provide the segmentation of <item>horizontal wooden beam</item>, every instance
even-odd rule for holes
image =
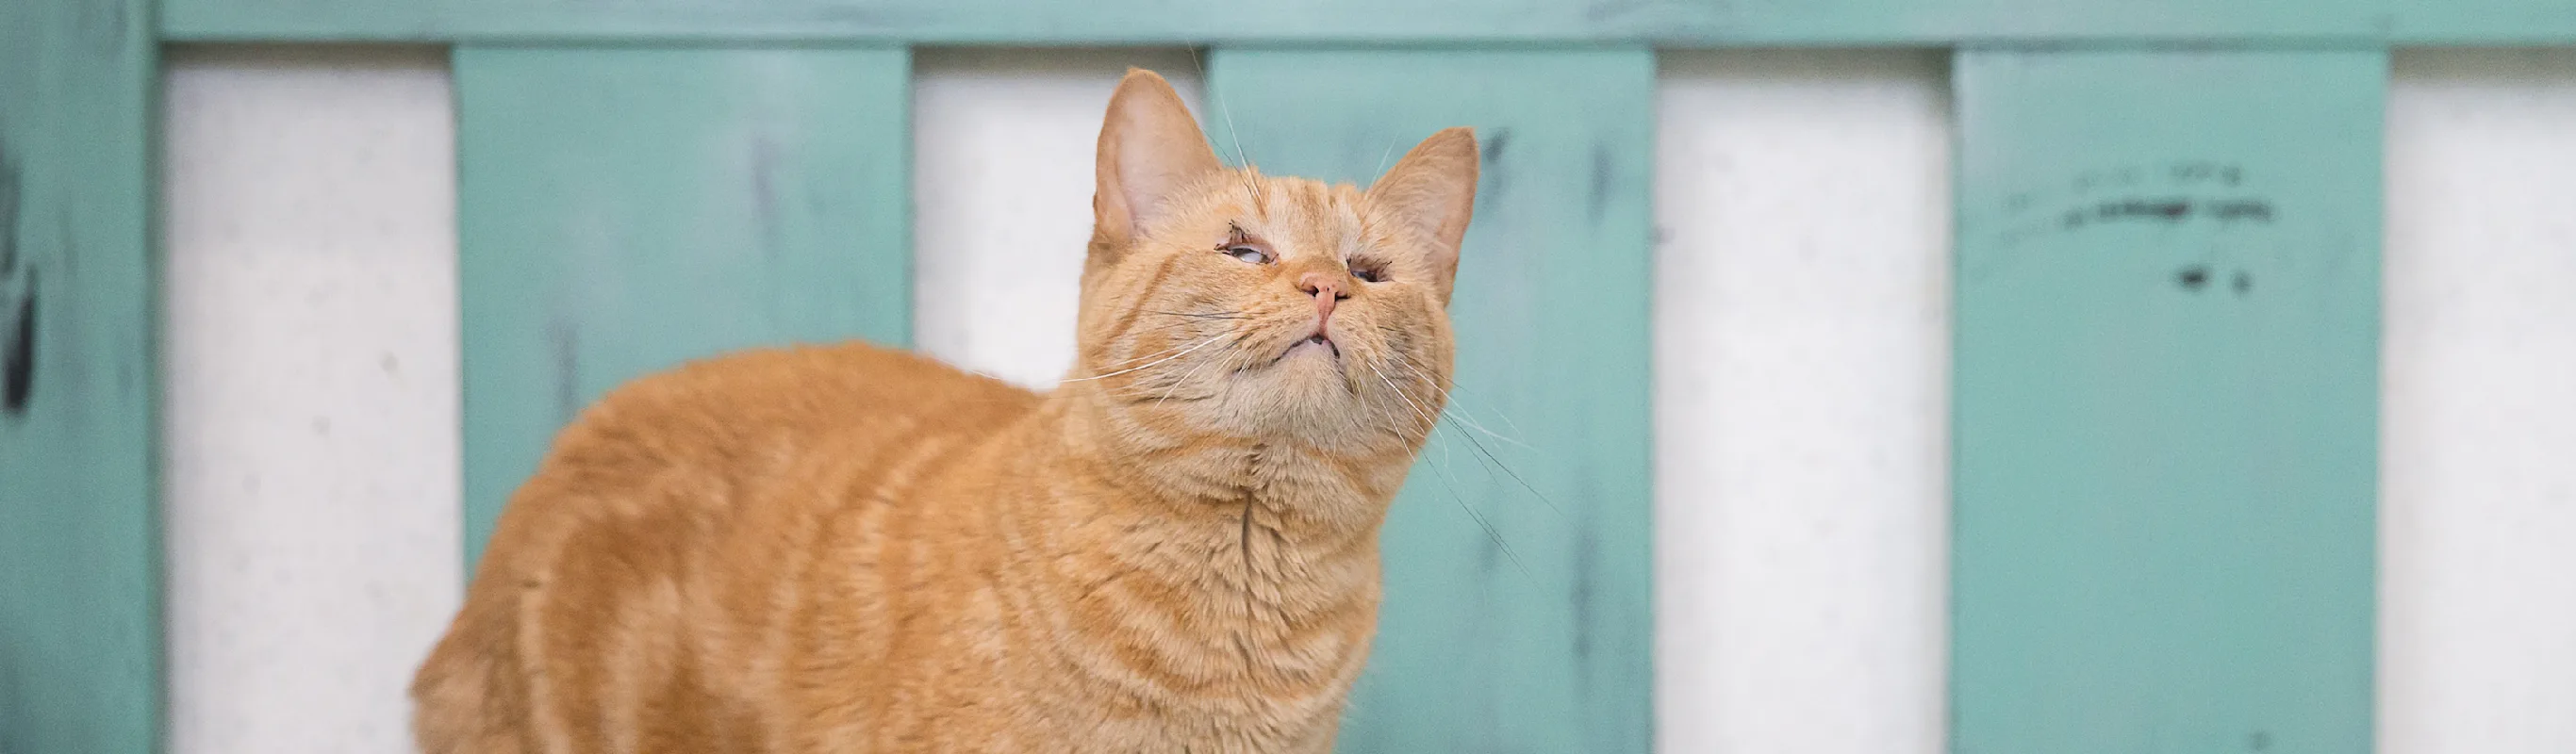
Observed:
[[[1647,44],[1665,47],[1919,45],[2093,41],[2438,45],[2576,44],[2576,3],[2569,0],[1782,0],[1286,0],[1188,3],[1171,0],[739,0],[642,0],[605,4],[589,0],[166,0],[160,16],[163,38],[196,41],[420,41],[424,42],[853,41],[909,44],[1076,45],[1326,43]]]

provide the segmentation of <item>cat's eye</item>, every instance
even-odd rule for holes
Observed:
[[[1373,283],[1382,282],[1387,278],[1383,267],[1373,263],[1355,263],[1350,266],[1351,273],[1360,280]]]
[[[1224,253],[1246,263],[1259,264],[1269,264],[1272,260],[1271,255],[1265,251],[1254,247],[1242,245],[1228,246],[1220,251]]]

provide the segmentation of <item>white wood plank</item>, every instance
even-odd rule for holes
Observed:
[[[2576,560],[2576,366],[2576,49],[2410,52],[2396,57],[2388,123],[2381,544],[2379,749],[2389,754],[2470,754],[2576,752]]]
[[[1931,754],[1944,748],[1950,124],[1944,61],[1920,52],[1712,52],[1666,56],[1662,74],[1656,195],[1660,230],[1656,293],[1658,722],[1660,750],[1676,752],[1810,752],[1820,754]]]
[[[444,54],[429,49],[181,49],[169,57],[165,170],[165,468],[170,750],[176,752],[409,752],[408,677],[461,601],[452,121]]]

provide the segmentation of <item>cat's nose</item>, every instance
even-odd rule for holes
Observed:
[[[1349,297],[1342,277],[1322,272],[1308,272],[1300,277],[1297,287],[1315,298],[1319,312],[1318,332],[1322,331],[1324,325],[1329,319],[1337,301]]]

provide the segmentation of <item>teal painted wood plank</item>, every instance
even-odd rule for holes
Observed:
[[[465,492],[469,569],[508,495],[530,475],[557,430],[588,403],[627,379],[686,360],[753,345],[862,339],[908,346],[911,310],[909,53],[901,49],[468,48],[455,52],[459,121]]]
[[[606,5],[585,0],[168,0],[161,28],[172,39],[222,41],[282,39],[437,41],[478,40],[827,40],[955,44],[1177,44],[1485,42],[1658,44],[1663,46],[1929,44],[1991,41],[2102,40],[2377,42],[2457,44],[2576,43],[2576,4],[2565,0],[1790,0],[1303,0],[1176,4],[1166,0],[754,0],[716,5],[694,0],[643,0]]]
[[[2372,750],[2381,121],[2388,60],[2383,52],[1973,51],[1960,53],[1954,73],[1959,121],[1954,437],[1952,751],[1979,754],[2267,752],[2271,754],[2350,754]]]
[[[1646,752],[1651,740],[1650,381],[1650,179],[1654,66],[1649,51],[1630,49],[1532,52],[1220,50],[1212,55],[1207,114],[1221,153],[1237,146],[1265,171],[1365,184],[1413,144],[1444,126],[1476,126],[1486,161],[1451,312],[1460,343],[1452,425],[1441,429],[1397,502],[1383,537],[1387,590],[1379,637],[1343,725],[1342,752]],[[1481,459],[1490,450],[1506,471]]]
[[[163,715],[156,423],[156,316],[151,208],[156,60],[148,0],[49,0],[0,3],[0,752],[149,752],[158,745]]]
[[[2402,43],[2425,45],[2576,45],[2576,0],[2382,0],[2391,4],[2391,36]]]

